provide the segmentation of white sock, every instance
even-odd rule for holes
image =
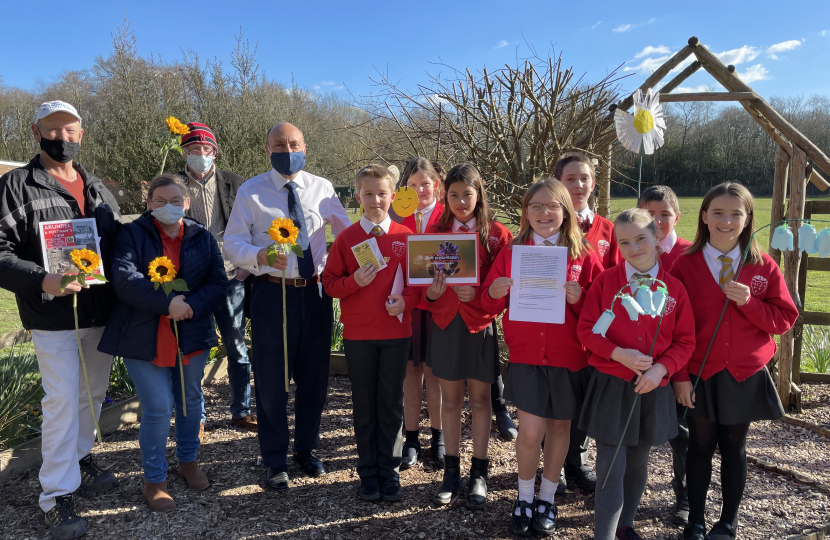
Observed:
[[[554,499],[556,491],[558,486],[558,482],[554,483],[543,476],[542,478],[540,490],[538,500],[545,501],[550,503],[554,503]],[[539,508],[537,511],[541,511]]]
[[[528,517],[532,517],[532,512],[531,508],[534,497],[535,483],[536,478],[534,477],[528,480],[524,480],[519,477],[518,480],[518,499],[527,503],[527,507],[525,511]],[[520,515],[520,509],[518,506],[515,511],[515,515]]]

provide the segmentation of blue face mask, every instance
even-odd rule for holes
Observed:
[[[167,225],[172,225],[179,222],[183,218],[185,217],[185,211],[183,207],[179,206],[175,206],[169,203],[162,207],[154,210],[153,209],[152,214],[160,223]]]
[[[305,156],[304,152],[282,152],[278,153],[271,153],[270,157],[270,161],[274,170],[283,176],[286,177],[295,175],[303,169],[305,161]]]

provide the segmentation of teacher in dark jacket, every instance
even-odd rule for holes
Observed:
[[[100,342],[99,351],[121,356],[133,381],[143,409],[139,436],[145,480],[144,495],[153,511],[175,510],[175,504],[167,489],[167,463],[165,453],[171,415],[175,409],[178,471],[192,489],[202,490],[210,486],[207,477],[198,467],[199,430],[203,400],[201,382],[210,349],[218,343],[212,315],[227,294],[227,279],[218,245],[214,237],[202,224],[184,217],[190,202],[188,189],[181,178],[172,174],[162,174],[149,183],[147,204],[150,209],[133,222],[122,227],[115,243],[111,276],[117,299],[112,315]],[[174,278],[184,280],[189,290],[166,295],[162,287],[156,288],[150,277],[169,276],[175,272]],[[179,366],[176,337],[172,321],[176,322],[183,360]],[[167,262],[155,261],[164,256]]]

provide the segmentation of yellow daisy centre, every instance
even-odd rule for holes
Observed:
[[[655,124],[653,115],[647,109],[640,109],[635,114],[633,125],[636,129],[638,133],[643,134],[650,132],[654,128]]]

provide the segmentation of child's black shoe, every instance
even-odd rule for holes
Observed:
[[[694,523],[689,525],[684,529],[683,536],[683,540],[709,540],[709,536],[706,534],[706,530],[704,525]]]
[[[402,497],[402,491],[398,476],[394,476],[383,480],[381,491],[383,500],[389,502],[394,502],[399,501]]]
[[[381,493],[379,484],[377,478],[373,477],[362,478],[358,492],[358,497],[363,500],[368,501],[375,501],[381,498]]]
[[[458,456],[452,456],[446,455],[445,460],[443,479],[441,484],[433,497],[433,503],[440,505],[448,505],[457,499],[461,492],[460,459]]]
[[[712,529],[709,531],[708,538],[712,540],[730,540],[736,537],[736,529],[731,524],[719,521],[713,525]]]
[[[672,520],[674,524],[683,526],[688,525],[689,513],[689,504],[687,496],[685,495],[678,497],[676,506],[675,510],[675,514]]]
[[[548,536],[553,534],[556,527],[556,518],[558,514],[558,510],[554,503],[537,499],[534,503],[532,526],[535,531],[543,535]],[[542,511],[538,510],[542,507]]]
[[[418,457],[421,451],[421,447],[418,438],[419,430],[409,431],[407,429],[405,442],[402,451],[402,459],[400,467],[400,470],[405,470],[413,467],[417,465]]]
[[[471,509],[481,509],[486,505],[487,487],[487,483],[489,462],[489,458],[479,458],[472,456],[471,467],[466,499],[466,506]]]
[[[632,527],[619,527],[616,532],[615,536],[617,540],[644,540],[636,532]]]
[[[511,512],[511,522],[508,530],[513,534],[522,537],[528,537],[532,535],[531,524],[532,518],[527,514],[532,512],[528,503],[517,499],[514,503]],[[517,509],[519,510],[519,515],[515,514]]]

